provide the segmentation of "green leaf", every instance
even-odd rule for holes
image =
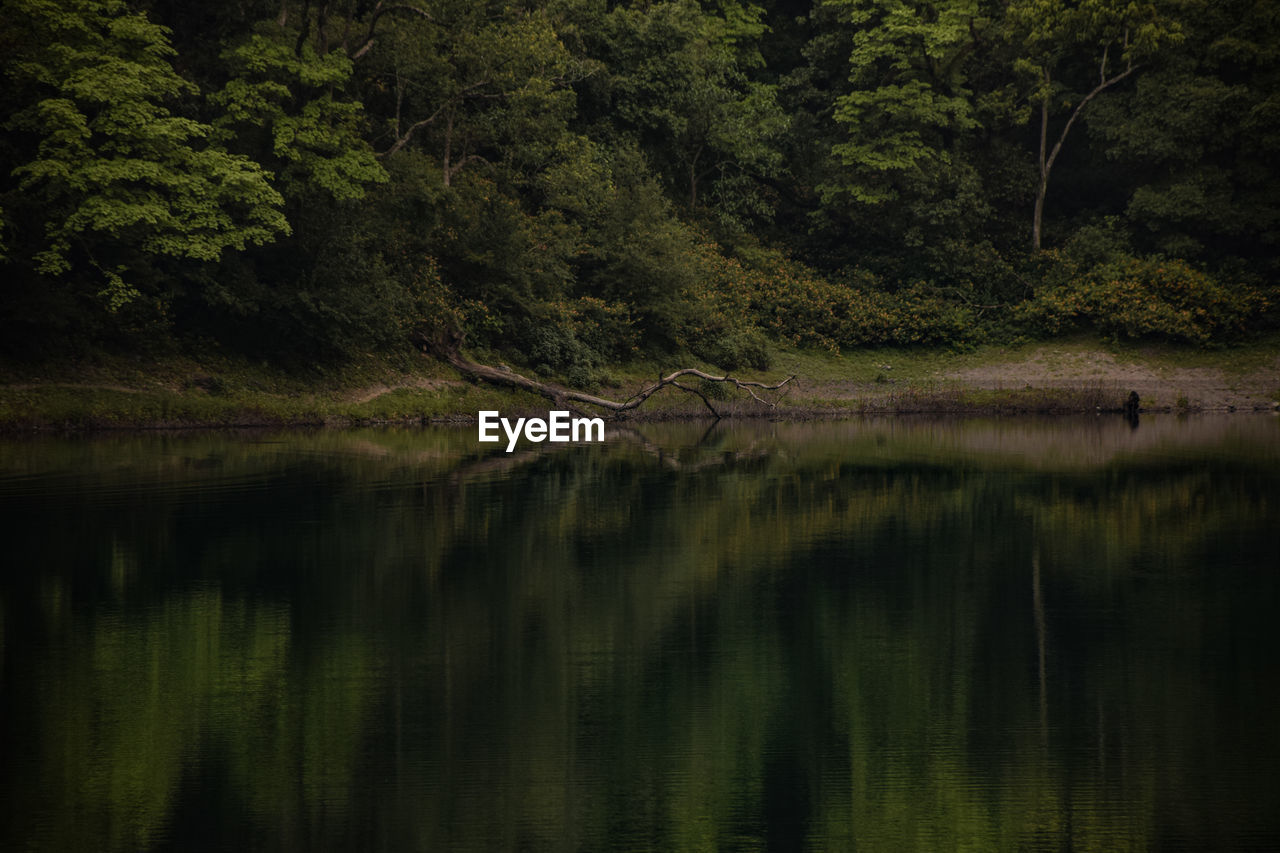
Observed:
[[[72,245],[82,246],[88,257],[113,247],[169,257],[214,260],[226,249],[269,242],[289,228],[280,210],[283,198],[271,187],[269,177],[257,164],[208,144],[211,127],[170,113],[169,101],[196,93],[196,88],[173,72],[168,31],[115,0],[83,0],[67,4],[17,0],[6,5],[10,26],[23,33],[21,57],[11,65],[10,77],[29,98],[5,126],[36,137],[35,156],[13,169],[20,190],[43,199],[45,243],[33,253],[35,269],[45,275],[59,275],[72,269]],[[136,295],[118,271],[101,271],[108,281],[102,296],[109,310],[115,311]]]

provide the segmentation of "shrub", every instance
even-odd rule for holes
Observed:
[[[892,345],[897,346],[971,343],[978,333],[974,315],[969,308],[946,299],[923,284],[918,284],[896,294],[877,292],[858,292],[859,309],[851,312],[844,343],[848,345]]]
[[[557,302],[551,306],[552,312],[573,331],[573,336],[607,360],[619,361],[635,356],[639,342],[639,332],[634,318],[628,306],[619,302],[610,302],[587,295],[576,299]]]
[[[704,339],[695,342],[692,348],[693,353],[703,359],[730,371],[746,367],[758,370],[767,370],[771,364],[767,338],[757,328],[745,327],[730,329],[718,336]]]
[[[1244,332],[1248,318],[1266,310],[1269,300],[1255,289],[1243,286],[1229,288],[1181,260],[1156,257],[1143,259],[1131,258],[1100,264],[1076,280],[1051,285],[1014,310],[1018,321],[1040,333],[1055,334],[1079,328],[1092,328],[1115,337],[1177,341],[1202,345]]]
[[[636,353],[638,334],[626,306],[590,297],[563,299],[540,304],[536,314],[512,323],[515,344],[523,361],[538,366],[538,370],[560,372],[571,384],[586,385],[594,381],[596,369],[609,360],[624,360]]]
[[[880,289],[879,279],[864,271],[854,270],[843,282],[830,281],[775,251],[754,249],[743,252],[741,258],[727,258],[717,254],[714,246],[705,246],[706,287],[692,296],[724,319],[711,325],[728,341],[731,328],[746,328],[751,317],[761,330],[782,341],[796,345],[814,345],[836,352],[845,347],[971,343],[978,332],[971,309],[948,299],[921,283],[893,295]]]
[[[751,316],[746,291],[741,285],[741,266],[721,253],[718,246],[710,242],[692,247],[682,264],[696,271],[697,284],[688,284],[682,288],[675,303],[680,307],[674,314],[674,344],[727,371],[745,367],[762,370],[768,368],[770,362],[767,338]]]

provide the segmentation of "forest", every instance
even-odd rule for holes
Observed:
[[[672,0],[616,3],[603,0],[204,0],[3,0],[0,17],[0,348],[7,357],[40,360],[101,351],[156,353],[207,348],[300,367],[404,350],[445,335],[581,385],[606,366],[656,354],[683,354],[728,369],[767,368],[773,347],[955,346],[1079,333],[1217,347],[1280,326],[1280,6],[1267,0]]]

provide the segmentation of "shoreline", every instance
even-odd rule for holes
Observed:
[[[1102,401],[1091,388],[1047,388],[1034,387],[1005,391],[969,387],[940,392],[906,389],[904,393],[838,400],[823,404],[799,403],[770,408],[756,403],[730,402],[719,406],[721,420],[791,422],[795,423],[874,416],[1001,417],[1060,417],[1090,415],[1125,416],[1122,394]],[[207,416],[172,416],[140,417],[123,412],[88,411],[48,415],[36,410],[24,417],[0,419],[0,437],[14,437],[23,435],[144,431],[295,429],[343,429],[376,426],[470,426],[478,423],[477,410],[442,413],[362,417],[337,414],[313,415],[272,414],[267,405],[242,408],[233,407]],[[609,413],[581,410],[583,414],[602,417],[607,424],[632,424],[716,421],[699,402],[676,401],[672,404],[627,413],[626,417],[614,418]],[[1280,402],[1259,402],[1247,407],[1235,405],[1139,406],[1138,415],[1175,415],[1280,413]],[[498,409],[511,417],[545,417],[554,406],[513,399],[511,404]]]
[[[777,353],[772,370],[735,372],[741,379],[796,375],[797,381],[771,399],[775,407],[721,387],[703,388],[723,419],[805,421],[872,415],[1041,416],[1123,413],[1130,391],[1139,394],[1139,413],[1280,412],[1280,341],[1278,337],[1231,350],[1202,351],[1133,347],[1118,349],[1092,341],[1054,341],[960,353],[930,351],[864,351],[839,355],[789,351]],[[555,407],[541,396],[463,380],[448,365],[430,360],[372,363],[330,375],[300,376],[228,359],[174,359],[149,363],[120,360],[48,369],[0,370],[0,434],[139,430],[279,428],[342,428],[377,425],[474,424],[480,410],[497,410],[509,416],[544,415]],[[580,411],[619,424],[714,419],[698,396],[667,389],[619,419],[583,406]],[[588,390],[607,398],[625,399],[650,382],[660,366],[634,365],[617,368]]]

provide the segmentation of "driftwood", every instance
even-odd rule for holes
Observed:
[[[778,391],[795,379],[794,374],[775,384],[740,379],[728,375],[718,376],[693,368],[682,368],[658,379],[626,400],[616,401],[538,381],[521,375],[504,368],[498,368],[471,361],[460,354],[461,335],[447,339],[431,341],[419,339],[421,347],[443,358],[464,375],[493,384],[525,390],[541,395],[559,405],[580,404],[607,410],[613,418],[623,417],[628,412],[637,408],[662,389],[670,387],[698,397],[716,419],[723,417],[703,392],[694,386],[681,383],[681,379],[689,377],[731,385],[748,393],[758,401],[776,409],[776,401],[763,398],[757,392]]]

